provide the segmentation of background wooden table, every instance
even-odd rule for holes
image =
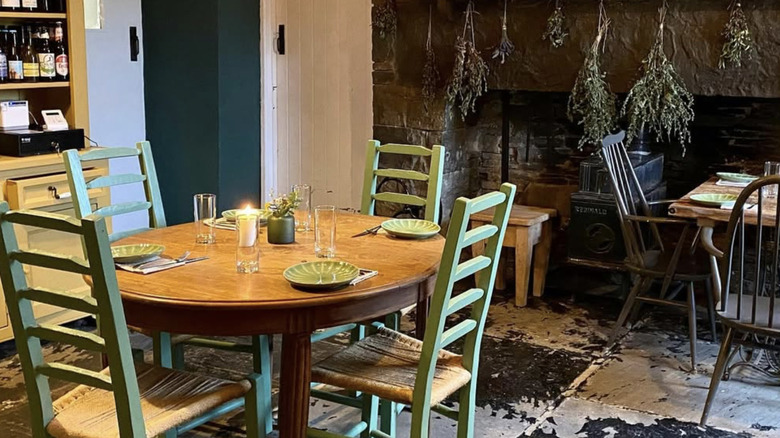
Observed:
[[[337,230],[337,259],[347,261],[359,267],[380,271],[378,276],[340,291],[312,293],[293,289],[281,275],[286,268],[297,263],[314,260],[313,232],[297,233],[296,243],[289,245],[268,245],[264,231],[261,237],[260,273],[238,274],[235,267],[236,232],[217,229],[217,243],[212,245],[195,245],[195,224],[187,224],[149,231],[123,240],[116,244],[157,243],[166,245],[166,256],[177,257],[186,251],[192,251],[191,257],[208,256],[208,260],[145,276],[119,270],[118,277],[128,324],[150,330],[209,336],[229,336],[267,334],[283,334],[279,424],[281,437],[305,437],[308,418],[311,354],[310,336],[314,330],[379,317],[418,303],[418,331],[427,313],[425,304],[431,294],[444,243],[441,236],[422,241],[398,240],[383,234],[353,238],[349,236],[382,223],[382,218],[350,214],[339,214]]]

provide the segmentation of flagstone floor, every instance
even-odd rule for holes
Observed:
[[[718,348],[706,331],[700,331],[699,358],[696,373],[690,373],[685,316],[661,309],[648,312],[631,333],[622,339],[614,355],[602,357],[606,337],[622,303],[612,298],[549,293],[544,299],[534,299],[527,308],[516,309],[507,295],[498,292],[491,307],[482,350],[475,431],[476,437],[658,437],[780,437],[780,387],[755,373],[740,371],[722,384],[707,428],[697,427]],[[26,397],[13,342],[0,345],[0,437],[30,437]],[[186,359],[189,369],[231,377],[239,377],[251,369],[250,357],[189,348]],[[312,398],[310,421],[311,426],[337,432],[348,427],[357,414],[355,410]],[[243,415],[238,413],[230,418],[210,423],[188,433],[187,437],[243,437]],[[98,362],[93,355],[54,344],[45,345],[45,354],[52,359],[97,368]],[[455,424],[437,415],[432,428],[434,437],[455,437]],[[315,361],[342,347],[343,340],[315,344]],[[403,412],[399,420],[399,437],[408,436],[409,412]],[[137,347],[149,348],[149,340],[137,334],[132,341]],[[70,386],[53,382],[55,397],[65,392]],[[94,329],[89,320],[74,324],[86,330]],[[412,330],[407,319],[402,329]]]

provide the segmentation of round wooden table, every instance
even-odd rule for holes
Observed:
[[[194,244],[195,228],[193,223],[153,230],[121,240],[116,244],[155,243],[166,245],[165,255],[176,258],[186,251],[192,251],[190,257],[209,256],[208,260],[148,275],[118,271],[118,279],[128,324],[153,331],[210,336],[229,336],[271,334],[282,334],[282,362],[280,374],[279,428],[281,437],[305,437],[307,427],[310,387],[311,351],[310,337],[314,330],[383,316],[418,303],[417,331],[423,330],[427,307],[445,240],[440,236],[420,241],[394,239],[382,233],[354,238],[350,236],[382,223],[382,218],[343,213],[337,217],[337,259],[347,261],[359,267],[379,271],[377,276],[357,285],[333,292],[307,292],[292,288],[281,275],[286,268],[297,263],[314,260],[313,232],[297,232],[296,243],[289,245],[268,245],[264,231],[259,237],[261,241],[260,272],[253,274],[237,274],[235,266],[236,237],[233,231],[217,229],[217,243],[210,245]]]

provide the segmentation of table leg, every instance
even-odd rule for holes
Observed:
[[[703,247],[709,254],[709,258],[711,270],[713,295],[716,303],[720,300],[721,294],[721,284],[718,266],[718,258],[723,257],[723,252],[715,247],[712,239],[714,230],[712,226],[701,226],[701,243]]]
[[[533,259],[533,293],[535,297],[541,297],[543,296],[551,249],[552,237],[552,227],[550,221],[546,221],[542,224],[541,231],[541,235],[535,249]]]
[[[279,422],[279,437],[284,438],[304,438],[307,431],[311,376],[311,348],[310,333],[294,333],[282,335],[282,358],[280,373]]]
[[[515,252],[515,304],[519,307],[524,307],[527,305],[529,284],[533,254],[533,244],[530,239],[529,227],[516,227],[517,233]]]
[[[415,333],[416,338],[420,340],[424,339],[426,328],[430,304],[430,298],[425,298],[418,301],[416,310]]]

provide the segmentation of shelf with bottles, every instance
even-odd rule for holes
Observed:
[[[0,83],[0,90],[19,90],[34,89],[57,88],[66,88],[70,87],[70,81],[57,81],[55,82],[29,82],[7,83]]]
[[[28,12],[12,12],[0,10],[0,20],[4,23],[20,23],[26,20],[36,19],[39,20],[67,20],[67,13]]]

